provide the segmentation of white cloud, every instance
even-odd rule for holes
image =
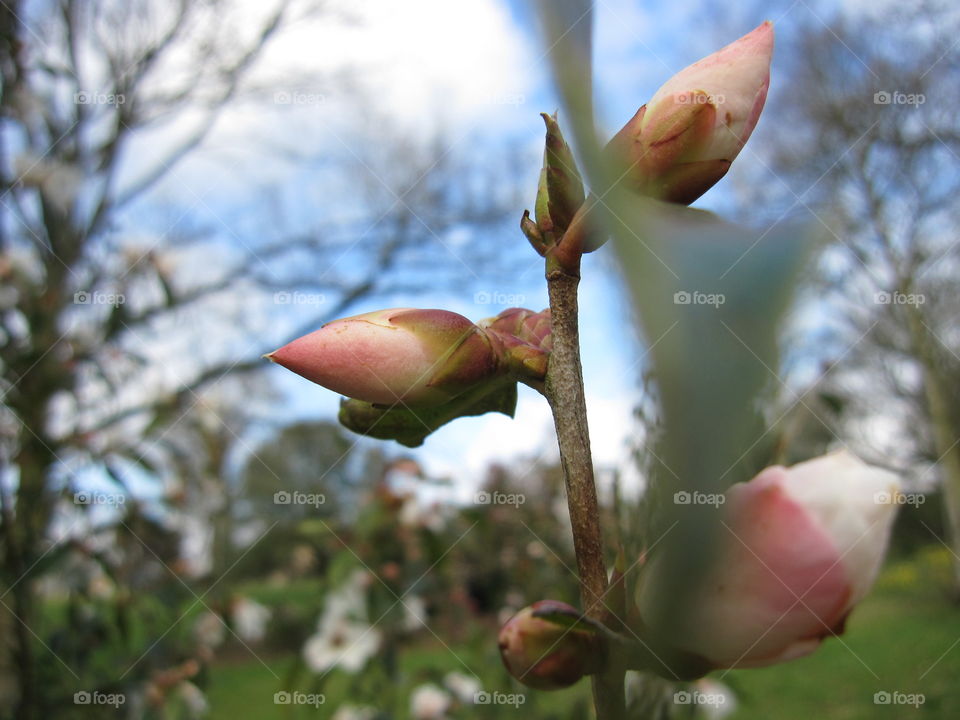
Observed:
[[[528,40],[500,0],[413,0],[401,3],[394,0],[335,1],[320,15],[292,22],[273,38],[253,68],[236,100],[222,112],[202,148],[179,165],[161,189],[173,202],[183,200],[214,211],[257,186],[283,186],[311,181],[292,177],[291,159],[349,157],[356,144],[401,138],[405,141],[429,143],[442,131],[451,143],[485,130],[487,135],[539,122],[526,100],[538,78]],[[205,121],[198,112],[185,112],[170,124],[139,136],[129,175],[133,176]],[[258,26],[262,3],[249,0],[249,25]],[[319,173],[312,180],[322,185]]]
[[[432,475],[449,475],[460,485],[458,495],[461,500],[470,499],[474,488],[480,485],[490,464],[495,462],[508,465],[514,462],[524,462],[528,465],[541,456],[547,461],[559,458],[550,411],[545,398],[521,385],[516,413],[512,419],[502,414],[490,413],[479,417],[459,419],[442,428],[427,439],[426,444],[418,453]]]
[[[546,68],[537,45],[513,19],[504,0],[410,0],[366,0],[362,4],[340,0],[330,6],[340,11],[296,23],[276,38],[258,64],[250,84],[266,90],[226,111],[211,134],[210,148],[259,157],[246,173],[241,166],[226,168],[213,152],[200,153],[175,171],[166,190],[190,201],[219,208],[215,197],[250,191],[251,182],[292,182],[284,162],[266,163],[260,141],[273,139],[305,152],[344,151],[331,131],[346,127],[352,131],[371,126],[370,118],[356,116],[364,108],[358,98],[374,99],[377,112],[425,139],[441,125],[455,139],[474,129],[509,130],[524,122],[539,137],[542,129],[531,97],[542,94]],[[416,453],[433,474],[448,474],[468,491],[481,480],[490,462],[558,457],[551,415],[545,399],[523,387],[515,420],[496,414],[458,420],[440,430]],[[594,437],[594,454],[597,465],[611,465],[624,459],[624,441],[631,428],[632,395],[623,390],[634,385],[636,371],[627,345],[618,342],[611,349],[611,308],[617,304],[608,291],[609,276],[594,264],[590,279],[584,282],[584,341],[590,421]],[[611,72],[627,73],[651,60],[635,58],[636,42],[650,35],[650,20],[635,4],[611,0],[616,12],[604,14],[598,32],[605,59],[599,64]],[[336,404],[334,393],[299,388],[301,401],[306,392],[314,409]],[[531,254],[531,264],[518,273],[518,289],[528,285],[532,272],[539,274],[539,263]],[[541,288],[521,303],[539,310],[544,301]],[[475,320],[481,314],[467,296],[459,309]],[[250,1],[251,24],[262,3]],[[290,102],[276,102],[275,93],[289,93]],[[304,94],[299,105],[291,93]]]
[[[349,83],[366,96],[375,99],[378,110],[386,112],[395,121],[419,127],[435,119],[444,122],[502,114],[503,107],[500,101],[527,97],[532,75],[524,69],[531,65],[525,36],[512,20],[505,5],[497,0],[413,0],[401,3],[394,0],[366,0],[362,3],[340,3],[343,14],[332,13],[291,26],[266,54],[257,73],[258,80],[271,79],[282,91],[284,78],[302,77],[305,72],[315,72],[323,78],[350,77]],[[336,94],[347,89],[331,85],[312,88],[322,95],[326,89],[325,101],[336,101]]]

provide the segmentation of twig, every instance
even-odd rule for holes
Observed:
[[[584,611],[590,617],[605,623],[611,618],[603,602],[607,587],[607,575],[603,554],[603,544],[589,437],[579,344],[578,303],[577,294],[579,275],[576,269],[560,267],[548,257],[547,278],[552,321],[553,345],[546,380],[546,393],[554,418],[564,474]],[[604,670],[593,676],[593,693],[597,717],[606,720],[619,720],[625,717],[624,672],[619,663],[609,661]]]

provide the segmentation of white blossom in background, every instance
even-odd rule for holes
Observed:
[[[427,501],[414,494],[410,494],[406,497],[399,514],[399,522],[406,527],[423,527],[434,533],[440,533],[446,528],[448,519],[448,508],[441,503]]]
[[[411,695],[411,715],[414,720],[444,720],[452,703],[451,695],[434,684],[423,684],[414,689]]]
[[[330,720],[374,720],[378,711],[374,708],[366,706],[342,705],[337,710]]]
[[[182,682],[178,687],[178,693],[188,713],[190,718],[200,718],[209,712],[209,704],[205,695],[197,686],[190,682]]]
[[[449,672],[444,676],[443,681],[444,686],[464,705],[473,704],[477,695],[481,690],[481,682],[474,676],[456,672]]]
[[[309,668],[315,673],[322,673],[337,667],[349,673],[358,673],[379,649],[381,641],[381,633],[368,624],[341,618],[334,621],[323,624],[319,632],[308,639],[303,649],[304,660]]]
[[[370,576],[366,571],[356,570],[346,583],[336,590],[328,594],[318,625],[318,632],[307,640],[303,649],[304,661],[313,672],[320,673],[339,668],[349,673],[355,673],[361,670],[367,662],[380,649],[382,634],[367,621],[365,589],[369,586]]]
[[[704,696],[710,696],[711,702],[699,704],[700,715],[706,720],[723,720],[735,714],[738,707],[736,696],[732,689],[724,683],[708,678],[703,678],[694,683],[693,687]]]
[[[362,568],[353,571],[347,581],[335,590],[330,592],[325,599],[323,613],[324,617],[334,617],[347,616],[366,617],[366,592],[372,580],[370,573]]]
[[[224,641],[226,637],[226,628],[222,619],[218,614],[208,610],[202,613],[195,622],[193,628],[193,636],[200,646],[209,649],[213,649],[221,645]]]
[[[403,629],[408,632],[415,632],[425,627],[427,618],[427,608],[425,600],[421,596],[415,595],[410,595],[403,599],[404,614]]]
[[[245,597],[241,597],[233,602],[231,617],[234,629],[241,639],[247,642],[259,642],[264,639],[269,621],[272,616],[272,611],[267,607],[255,601]]]

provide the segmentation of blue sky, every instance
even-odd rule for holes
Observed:
[[[315,64],[322,73],[353,71],[361,94],[370,95],[397,125],[426,135],[439,120],[458,129],[457,136],[477,135],[493,143],[511,141],[529,150],[531,161],[525,171],[526,205],[533,205],[544,128],[538,114],[558,107],[540,37],[525,0],[428,0],[399,4],[384,0],[369,0],[353,7],[364,17],[356,26],[301,25],[275,45],[256,72],[259,83],[282,91],[292,70]],[[337,152],[341,129],[356,124],[356,104],[339,102],[336,92],[323,86],[299,88],[325,96],[322,109],[240,106],[221,117],[204,150],[179,166],[157,197],[174,202],[204,197],[193,209],[197,221],[223,226],[242,223],[236,199],[250,192],[250,180],[278,189],[311,184],[311,178],[263,155],[251,140],[302,138],[312,152]],[[618,129],[670,74],[755,27],[767,17],[730,10],[720,29],[712,18],[696,13],[697,3],[647,3],[636,0],[602,0],[596,3],[595,40],[595,89],[600,125],[611,133]],[[585,261],[581,302],[585,376],[598,464],[615,465],[624,462],[643,355],[612,267],[609,250],[603,248]],[[439,431],[414,453],[431,471],[456,477],[469,487],[479,481],[488,462],[556,454],[546,402],[524,387],[515,421],[498,415],[461,420]],[[531,251],[517,266],[515,276],[486,288],[482,282],[461,296],[429,294],[392,298],[390,304],[445,307],[475,319],[493,315],[513,303],[539,310],[547,304],[540,259]],[[289,395],[289,416],[329,416],[336,412],[338,396],[275,368],[271,375]],[[729,177],[697,204],[712,209],[723,209],[731,181]],[[475,292],[518,296],[501,305],[476,303]],[[383,301],[357,305],[353,313],[376,309]],[[746,152],[736,163],[747,170],[754,159]],[[501,242],[525,244],[518,230]],[[328,199],[341,187],[322,191]]]
[[[692,4],[664,4],[655,12],[648,4],[625,0],[606,0],[597,4],[595,32],[595,87],[601,124],[613,132],[626,121],[669,75],[759,24],[764,18],[749,19],[731,33],[723,33],[696,19]],[[585,261],[581,292],[583,357],[595,457],[599,464],[610,466],[627,464],[627,444],[633,431],[631,412],[638,396],[637,386],[642,368],[642,347],[634,332],[629,311],[612,268],[609,249],[602,249]],[[433,473],[450,475],[468,488],[480,481],[487,463],[521,457],[556,457],[555,441],[545,400],[523,387],[516,419],[493,415],[459,420],[438,431],[413,453]],[[517,65],[506,68],[508,75],[493,79],[494,88],[507,77],[503,90],[523,99],[483,114],[484,132],[519,138],[538,154],[543,132],[538,112],[555,110],[559,105],[534,21],[522,0],[469,2],[477,15],[495,15],[510,25],[509,32],[499,32],[497,38],[470,38],[482,48],[473,58],[482,59],[484,47],[497,57],[510,57]],[[547,305],[541,262],[532,252],[514,279],[480,291],[519,296],[514,302],[537,310]],[[443,306],[475,319],[495,314],[509,305],[477,306],[470,292],[465,296],[421,296],[396,299],[396,305]],[[300,379],[279,378],[297,399],[297,406],[306,414],[335,412],[338,397],[322,388],[304,387]],[[699,203],[702,207],[722,207],[724,191],[721,185]],[[528,170],[529,202],[532,206],[539,162],[533,162]],[[518,232],[503,242],[524,243]],[[375,309],[376,303],[360,305],[358,311]]]

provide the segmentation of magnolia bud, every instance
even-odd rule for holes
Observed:
[[[501,372],[499,358],[488,337],[478,326],[459,314],[442,310],[422,310],[401,308],[373,312],[331,322],[318,330],[295,340],[267,356],[271,360],[314,382],[343,395],[379,405],[391,406],[401,402],[413,406],[439,405],[496,376]]]
[[[669,627],[655,614],[668,604],[657,596],[659,576],[672,570],[654,557],[645,568],[636,594],[643,630],[655,645],[662,642],[665,653],[675,652],[702,659],[708,668],[760,667],[810,654],[825,637],[841,633],[848,613],[869,591],[882,562],[896,507],[885,499],[897,490],[897,478],[889,472],[867,465],[844,450],[789,467],[768,467],[752,481],[732,486],[719,510],[724,513],[721,541],[714,563],[691,606],[690,615],[679,627]]]
[[[512,676],[524,684],[535,689],[548,690],[565,688],[575,683],[585,675],[594,672],[596,650],[592,645],[590,633],[579,630],[574,630],[538,617],[534,617],[534,611],[549,608],[559,609],[576,614],[576,609],[560,601],[544,600],[523,609],[510,619],[500,630],[498,641],[503,663]]]
[[[499,343],[502,358],[515,376],[535,380],[543,380],[546,374],[550,351],[552,347],[552,333],[551,314],[549,308],[538,313],[522,308],[511,308],[502,312],[497,316],[479,323],[495,343]]]
[[[564,139],[560,130],[556,115],[552,116],[541,113],[547,128],[543,165],[540,177],[535,207],[535,216],[537,225],[543,236],[553,232],[557,238],[563,234],[576,212],[584,201],[584,187],[571,150]]]
[[[772,23],[765,22],[745,36],[682,70],[668,80],[611,141],[606,151],[611,161],[625,172],[627,185],[642,194],[666,201],[689,204],[702,195],[724,175],[754,129],[766,99],[774,37]]]
[[[552,349],[552,334],[551,313],[549,308],[536,313],[530,310],[522,308],[509,308],[493,318],[481,323],[486,330],[509,335],[520,341],[547,352]]]

